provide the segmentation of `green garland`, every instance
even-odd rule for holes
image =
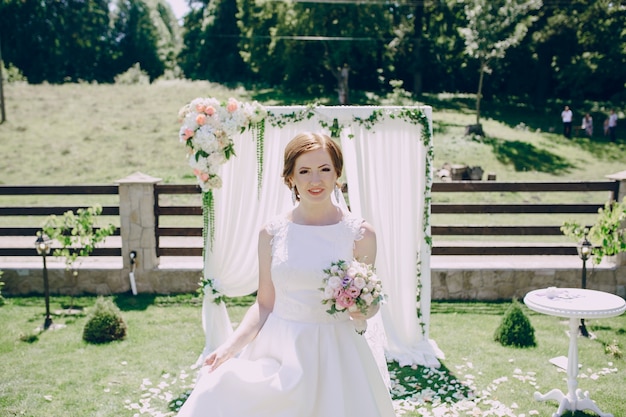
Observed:
[[[256,140],[257,164],[257,198],[260,199],[263,178],[264,148],[265,122],[265,120],[262,120],[254,126],[253,133],[254,139]]]
[[[380,119],[384,119],[384,113],[382,109],[373,110],[369,117],[364,119],[359,117],[353,117],[353,121],[357,123],[363,127],[367,130],[371,130],[374,126],[382,120]],[[393,118],[393,112],[388,114]]]
[[[421,265],[421,253],[419,250],[416,254],[416,276],[417,280],[416,295],[416,302],[418,307],[416,311],[418,322],[420,326],[422,336],[424,336],[426,324],[423,319],[423,315],[421,309],[421,299],[422,291],[423,287],[421,279],[422,272]]]
[[[304,120],[308,120],[315,116],[315,112],[314,109],[319,105],[315,104],[308,104],[304,109],[299,111],[286,114],[277,115],[269,111],[266,118],[270,123],[274,127],[282,128],[289,123],[297,123]]]
[[[214,200],[212,190],[202,193],[203,211],[203,241],[206,242],[209,235],[210,249],[212,251],[214,241],[215,227],[215,213]],[[206,243],[203,248],[203,259],[205,258],[206,250]]]

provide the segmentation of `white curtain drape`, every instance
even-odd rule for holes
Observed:
[[[346,156],[346,170],[351,211],[371,222],[377,233],[378,250],[376,264],[377,273],[381,277],[388,300],[381,310],[388,343],[386,350],[387,358],[397,361],[402,366],[415,363],[435,367],[439,365],[438,356],[443,356],[433,341],[428,339],[428,324],[430,320],[430,269],[429,264],[430,248],[425,239],[424,214],[425,194],[428,174],[426,152],[421,136],[422,126],[397,118],[389,118],[373,127],[354,123],[342,136],[342,148]],[[355,107],[350,109],[351,114],[361,119],[367,119],[373,109],[366,107]],[[416,302],[417,290],[421,289],[419,306]],[[399,108],[386,108],[390,112],[402,110]],[[426,107],[427,115],[430,121],[430,109]]]
[[[342,129],[341,139],[351,210],[369,221],[376,229],[378,242],[377,273],[383,280],[388,301],[381,310],[388,343],[386,347],[387,356],[403,365],[412,364],[439,366],[437,357],[444,357],[427,335],[430,318],[430,249],[425,240],[424,213],[425,193],[429,179],[427,148],[422,141],[422,126],[396,117],[382,117],[373,127],[356,121],[368,119],[374,110],[389,115],[407,108],[393,107],[317,107],[313,109],[296,106],[267,108],[273,115],[295,115],[307,113],[308,117],[285,117],[286,123],[274,127],[266,121],[265,128],[263,180],[260,196],[257,191],[257,163],[256,144],[250,131],[235,138],[236,157],[232,158],[222,168],[223,188],[214,191],[215,203],[215,233],[212,248],[208,240],[205,244],[205,276],[216,280],[219,291],[228,296],[241,296],[256,291],[258,269],[257,262],[257,235],[264,221],[293,207],[289,191],[282,181],[283,151],[286,144],[298,133],[304,131],[324,131],[336,121]],[[228,337],[232,328],[225,306],[216,304],[206,295],[203,305],[203,325],[206,337],[205,347],[200,360]],[[430,107],[419,107],[421,111],[431,120]],[[419,306],[416,299],[418,288],[420,292]]]
[[[236,155],[222,166],[221,176],[223,181],[222,188],[213,190],[215,205],[215,232],[213,246],[209,241],[205,242],[205,262],[204,275],[217,281],[217,289],[227,296],[233,297],[251,294],[257,289],[258,279],[258,264],[257,253],[258,233],[264,223],[274,216],[287,211],[293,207],[290,191],[282,182],[283,151],[287,143],[300,131],[316,131],[320,128],[315,120],[304,120],[300,122],[289,123],[281,128],[274,127],[266,123],[265,132],[262,181],[262,186],[259,195],[257,183],[257,147],[251,132],[247,132],[234,138]],[[203,303],[203,327],[205,334],[205,348],[200,356],[199,361],[223,342],[232,332],[232,327],[225,305],[214,303],[210,295],[205,295]],[[268,108],[275,114],[292,113],[294,108]]]

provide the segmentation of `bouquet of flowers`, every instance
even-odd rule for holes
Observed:
[[[222,181],[218,174],[218,168],[234,155],[233,135],[244,131],[264,119],[267,113],[263,106],[256,102],[252,103],[242,103],[231,97],[225,104],[214,98],[196,98],[180,109],[179,114],[181,125],[179,132],[179,140],[186,144],[189,149],[188,160],[202,190],[207,191],[214,188],[221,188]]]
[[[321,289],[324,293],[322,303],[330,306],[327,312],[332,315],[343,311],[354,312],[359,311],[365,315],[371,306],[384,302],[385,297],[382,292],[382,285],[372,266],[355,260],[348,262],[344,260],[340,260],[331,263],[330,267],[323,270],[324,274],[323,281],[324,285]],[[366,320],[353,320],[357,333],[362,334],[366,332],[367,324]]]

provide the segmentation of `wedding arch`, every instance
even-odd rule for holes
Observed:
[[[321,131],[339,140],[343,151],[350,210],[370,222],[377,230],[378,250],[376,268],[388,297],[380,311],[387,340],[385,351],[387,359],[397,361],[402,366],[413,364],[438,367],[443,354],[429,337],[431,295],[430,274],[430,193],[432,178],[432,115],[430,106],[395,107],[345,106],[277,106],[263,107],[231,100],[220,108],[218,102],[198,99],[182,110],[181,141],[195,140],[190,153],[190,162],[204,192],[205,227],[203,324],[206,340],[202,358],[224,341],[233,330],[222,296],[234,297],[254,293],[258,277],[257,254],[257,235],[264,221],[293,207],[289,190],[281,180],[283,151],[288,141],[301,131]],[[219,111],[230,120],[219,125],[225,132],[215,133],[216,126],[206,128],[202,136],[198,128],[220,119]],[[218,148],[223,150],[219,155],[211,153]]]

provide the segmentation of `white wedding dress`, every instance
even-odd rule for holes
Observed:
[[[272,278],[275,288],[275,307],[258,335],[237,358],[230,359],[210,374],[203,367],[194,389],[179,412],[178,417],[391,417],[395,415],[389,392],[369,346],[364,337],[356,333],[347,313],[331,315],[326,312],[327,306],[321,303],[323,270],[333,261],[353,258],[354,241],[361,238],[361,220],[348,213],[338,224],[323,226],[298,225],[282,217],[269,223],[267,229],[272,236]]]

